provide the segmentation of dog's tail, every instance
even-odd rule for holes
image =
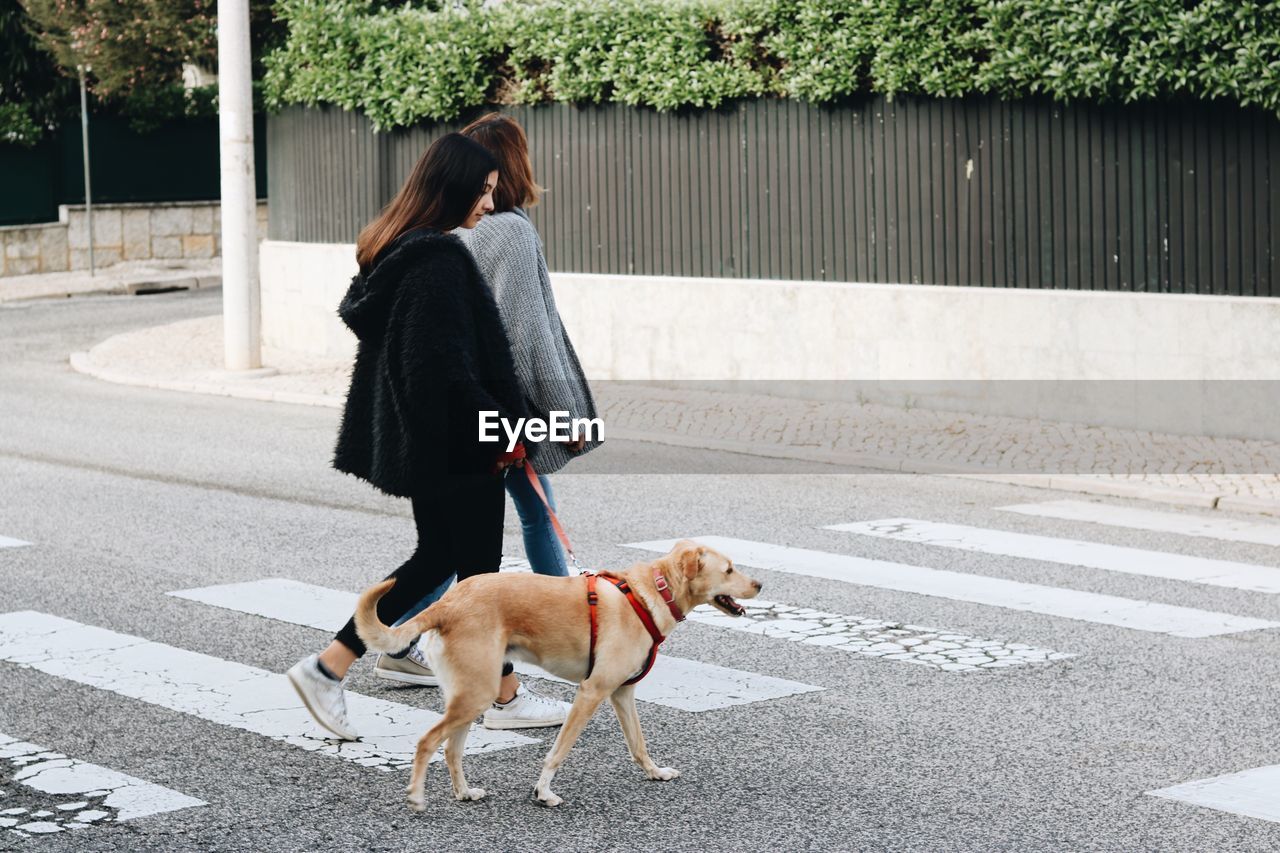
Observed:
[[[396,583],[396,579],[388,579],[367,589],[358,600],[354,617],[358,636],[368,649],[383,653],[396,653],[404,651],[425,629],[421,624],[421,615],[395,627],[390,627],[382,623],[377,614],[377,603]]]

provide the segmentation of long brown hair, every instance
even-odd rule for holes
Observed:
[[[505,212],[517,207],[530,207],[537,204],[543,189],[534,181],[525,132],[515,120],[500,113],[492,112],[481,117],[463,128],[462,134],[477,141],[497,157],[501,179],[493,197],[495,212]]]
[[[458,133],[449,133],[433,142],[419,160],[395,197],[360,233],[357,242],[357,261],[361,268],[369,268],[387,246],[409,230],[425,226],[447,231],[457,227],[465,221],[483,192],[487,176],[498,168],[498,161],[483,145]]]

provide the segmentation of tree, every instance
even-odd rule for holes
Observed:
[[[216,0],[0,0],[25,10],[30,35],[65,77],[75,78],[81,65],[88,67],[87,84],[97,106],[107,105],[129,117],[134,130],[147,131],[169,118],[216,115],[215,85],[189,90],[183,86],[183,66],[194,65],[210,71],[216,69]],[[260,58],[284,38],[285,28],[272,14],[272,0],[249,0],[256,77],[261,75]],[[4,107],[0,102],[0,134],[4,128]]]
[[[51,57],[37,45],[30,30],[31,23],[18,0],[0,0],[0,143],[34,144],[63,117],[74,93],[70,81],[62,76]]]
[[[212,68],[216,61],[216,0],[21,0],[35,27],[37,39],[66,73],[74,73],[80,64],[90,67],[94,91],[101,97],[126,94],[136,89],[168,85],[180,81],[184,62]]]

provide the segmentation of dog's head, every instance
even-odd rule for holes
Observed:
[[[735,599],[740,598],[747,599],[754,598],[762,588],[762,584],[737,570],[729,558],[715,550],[689,540],[682,540],[675,545],[669,556],[679,571],[690,608],[703,603],[709,603],[728,615],[741,616],[746,610]]]

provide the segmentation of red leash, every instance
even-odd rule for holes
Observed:
[[[526,460],[523,466],[526,476],[535,492],[543,503],[555,531],[562,545],[569,556],[575,568],[580,574],[584,571],[574,552],[568,536],[551,506],[535,470],[530,462]]]

